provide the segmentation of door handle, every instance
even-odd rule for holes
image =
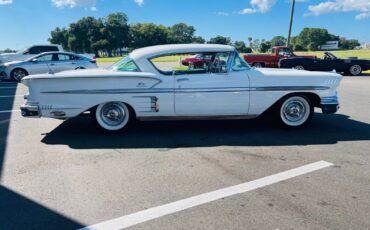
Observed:
[[[74,62],[70,63],[73,64],[77,64]]]
[[[187,78],[179,78],[181,79],[177,79],[177,82],[189,81],[189,79]]]
[[[54,66],[56,64],[49,64],[50,66]]]

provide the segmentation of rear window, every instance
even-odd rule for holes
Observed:
[[[55,51],[59,51],[57,47],[55,46],[43,46],[39,49],[41,49],[41,52],[48,52]]]
[[[127,56],[111,66],[112,67],[108,68],[114,71],[132,72],[140,72],[140,70],[139,68],[133,60],[128,56]]]

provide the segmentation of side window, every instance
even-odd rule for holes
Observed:
[[[289,56],[291,54],[290,49],[286,48],[282,48],[280,49],[279,50],[279,56]]]
[[[109,68],[114,71],[131,72],[140,72],[140,70],[138,66],[136,64],[130,57],[131,56],[127,56],[116,63]]]
[[[38,54],[42,52],[40,48],[42,47],[38,46],[33,46],[35,47],[31,47],[29,50],[28,54]]]
[[[44,55],[37,57],[37,61],[40,62],[47,62],[52,61],[53,57],[53,55],[51,54],[48,54]]]
[[[239,71],[246,70],[250,69],[249,65],[245,62],[243,58],[241,58],[239,54],[236,53],[236,55],[233,62],[232,66],[232,70],[235,71]]]
[[[72,57],[66,54],[58,54],[58,57],[59,61],[65,61],[74,60],[70,58]]]
[[[153,58],[149,60],[153,65],[157,69],[163,74],[168,75],[177,74],[175,75],[184,74],[190,74],[213,73],[219,73],[227,71],[227,64],[229,59],[230,53],[182,53],[180,54],[176,54],[166,55],[158,57]]]

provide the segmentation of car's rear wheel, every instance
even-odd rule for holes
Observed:
[[[123,131],[127,129],[134,117],[132,113],[127,105],[121,102],[109,102],[98,105],[94,112],[93,116],[95,120],[99,127],[106,131],[113,132]]]
[[[294,69],[299,70],[304,70],[305,69],[304,66],[300,65],[298,65],[294,67]]]
[[[259,62],[256,63],[255,64],[254,62],[253,67],[257,68],[261,68],[264,67],[264,64]]]
[[[28,75],[27,71],[23,70],[25,69],[16,68],[18,69],[14,69],[11,73],[11,76],[15,81],[20,82],[21,82],[21,81],[24,77]]]
[[[352,65],[349,69],[349,73],[353,76],[357,76],[361,74],[362,72],[362,67],[359,65]]]
[[[284,98],[281,100],[276,109],[276,115],[280,124],[286,127],[293,128],[299,128],[304,126],[308,124],[312,118],[314,110],[311,102],[308,97],[297,95],[293,95]]]

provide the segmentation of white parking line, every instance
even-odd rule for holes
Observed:
[[[9,113],[16,112],[20,112],[20,110],[3,110],[5,111],[0,111],[0,113]]]
[[[120,229],[129,227],[170,214],[184,210],[210,202],[238,194],[246,192],[279,182],[318,170],[334,165],[333,164],[325,161],[319,161],[314,163],[306,165],[293,169],[255,180],[245,183],[229,187],[195,196],[160,206],[141,211],[104,222],[82,228],[79,230],[95,230],[99,229],[110,230]]]

